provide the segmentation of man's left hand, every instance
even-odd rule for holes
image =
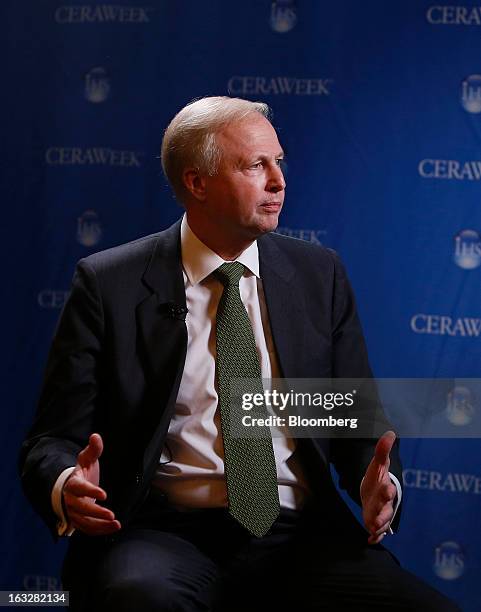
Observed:
[[[390,459],[389,455],[396,438],[394,431],[388,431],[378,440],[375,450],[375,454],[366,471],[361,487],[362,512],[364,523],[370,534],[368,544],[377,544],[382,540],[389,528],[394,513],[393,506],[397,491],[389,476]]]

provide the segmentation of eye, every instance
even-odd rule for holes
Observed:
[[[263,166],[263,162],[261,161],[259,161],[251,165],[251,168],[255,169],[259,168]]]
[[[276,160],[276,164],[280,167],[282,167],[284,160],[284,158],[279,158],[277,159]]]

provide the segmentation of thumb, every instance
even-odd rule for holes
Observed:
[[[103,449],[103,443],[102,439],[100,435],[96,433],[90,435],[88,444],[79,454],[77,459],[79,464],[83,468],[87,468],[91,465],[96,462],[102,453]]]
[[[389,455],[396,439],[396,435],[393,431],[389,430],[383,434],[378,441],[376,445],[375,452],[375,459],[379,464],[384,465],[389,463]]]

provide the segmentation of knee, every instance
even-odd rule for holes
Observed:
[[[154,583],[144,580],[140,577],[125,577],[114,581],[102,590],[97,596],[94,608],[95,612],[131,612],[135,610],[142,610],[142,612],[186,612],[191,609],[183,606],[181,594],[176,591],[173,585],[166,584],[161,578]]]

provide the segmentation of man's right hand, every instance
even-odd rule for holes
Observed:
[[[120,522],[116,520],[113,512],[107,508],[96,504],[96,500],[104,501],[107,497],[106,493],[99,485],[100,468],[98,460],[103,450],[103,441],[99,434],[95,433],[90,436],[88,444],[78,455],[76,465],[74,470],[65,483],[62,491],[64,508],[66,512],[69,525],[89,535],[107,535],[118,531],[121,527]]]

